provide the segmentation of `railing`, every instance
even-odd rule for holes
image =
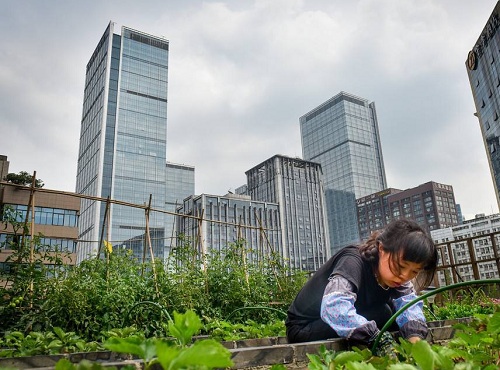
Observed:
[[[434,283],[437,287],[454,284],[466,281],[492,279],[500,278],[500,230],[499,232],[487,233],[437,244],[439,256],[439,263]]]

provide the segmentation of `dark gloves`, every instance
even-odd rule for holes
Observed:
[[[397,355],[395,351],[395,348],[396,342],[390,332],[384,332],[381,337],[379,342],[378,343],[377,348],[375,348],[374,355],[381,357],[386,357],[395,358]]]

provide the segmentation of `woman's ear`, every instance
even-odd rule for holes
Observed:
[[[377,244],[378,245],[378,249],[379,253],[385,252],[384,251],[382,242],[379,241]]]

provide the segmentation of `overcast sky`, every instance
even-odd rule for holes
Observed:
[[[74,192],[86,65],[109,21],[169,39],[170,43],[169,70],[167,161],[196,166],[196,193],[223,195],[246,182],[245,171],[276,154],[302,157],[299,117],[343,90],[375,102],[389,187],[408,189],[432,180],[451,185],[467,219],[478,213],[498,213],[494,190],[465,67],[467,52],[474,46],[497,0],[256,0],[207,1],[191,0],[131,1],[50,1],[0,0],[0,154],[7,155],[10,162],[9,172],[35,171],[49,189]]]

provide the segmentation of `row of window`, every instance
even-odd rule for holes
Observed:
[[[59,226],[76,227],[78,216],[76,210],[61,209],[44,207],[35,207],[34,223],[40,225],[50,225]],[[28,207],[27,205],[20,205],[6,204],[6,206],[11,207],[15,213],[16,221],[21,222],[27,219]],[[30,209],[28,220],[31,220],[31,211]]]

